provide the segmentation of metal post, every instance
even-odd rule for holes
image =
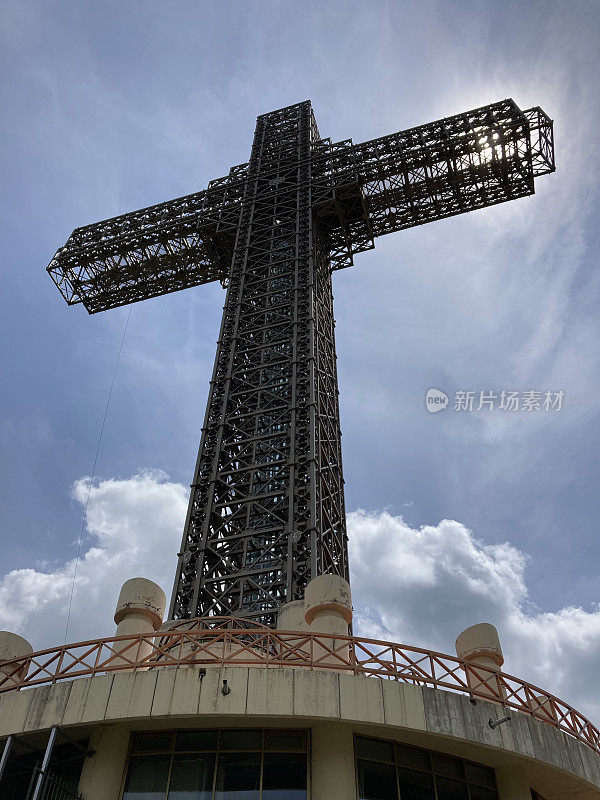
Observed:
[[[0,761],[0,784],[5,770],[13,743],[13,736],[9,735],[6,741]]]
[[[55,725],[51,730],[49,738],[44,755],[40,771],[31,800],[39,800],[41,796],[41,792],[48,767],[50,761],[56,738],[58,731],[58,729]]]

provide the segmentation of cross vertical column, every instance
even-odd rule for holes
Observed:
[[[324,239],[313,219],[311,192],[311,149],[319,134],[309,102],[258,117],[205,420],[170,610],[171,618],[217,615],[246,616],[272,626],[281,603],[301,598],[308,580],[325,571],[348,578],[348,574],[330,264]]]

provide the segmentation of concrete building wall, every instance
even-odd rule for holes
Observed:
[[[79,791],[86,800],[118,800],[121,791],[128,750],[130,735],[130,729],[126,726],[112,724],[99,727],[92,732],[89,745],[90,749],[94,751],[95,755],[84,763],[79,786]]]
[[[91,734],[96,755],[85,764],[81,787],[87,800],[118,800],[130,731],[156,728],[236,726],[309,727],[312,732],[312,800],[351,800],[355,797],[352,736],[357,733],[392,739],[470,759],[496,768],[503,800],[531,800],[524,792],[531,785],[550,800],[600,800],[600,757],[588,747],[551,726],[515,711],[511,720],[492,730],[487,722],[503,714],[500,706],[480,700],[474,705],[462,695],[383,680],[330,672],[298,669],[222,668],[208,667],[204,678],[197,668],[162,668],[137,673],[125,672],[0,694],[0,736],[37,731],[60,725],[72,734]],[[222,695],[223,680],[227,680],[231,693]]]

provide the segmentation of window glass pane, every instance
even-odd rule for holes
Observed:
[[[401,800],[435,800],[435,794],[433,786],[433,775],[426,773],[402,768],[398,768],[398,778]]]
[[[74,744],[70,742],[55,745],[52,755],[51,773],[54,778],[58,779],[66,788],[71,790],[75,795],[78,786],[85,758],[82,752],[76,748]],[[81,745],[87,748],[88,744],[88,740],[82,740]],[[9,800],[11,795],[7,794],[6,800]],[[25,797],[27,791],[23,791],[23,797]],[[2,794],[2,800],[4,800],[4,794]],[[4,789],[4,782],[1,787]]]
[[[355,744],[357,757],[380,760],[394,763],[394,758],[393,743],[385,741],[360,737],[356,737]]]
[[[271,731],[265,733],[265,749],[270,750],[306,750],[306,731]]]
[[[457,778],[464,778],[464,773],[463,762],[459,759],[444,754],[432,752],[431,754],[433,770],[436,774],[440,774],[448,777]]]
[[[494,789],[490,789],[476,786],[471,784],[469,787],[470,799],[473,800],[498,800],[498,792]]]
[[[212,754],[193,755],[181,754],[174,755],[169,789],[168,800],[211,800],[213,784],[214,768],[216,756]]]
[[[258,800],[259,796],[260,770],[261,753],[228,753],[219,755],[217,772],[215,800]]]
[[[358,767],[359,793],[360,800],[397,800],[398,797],[395,770],[394,766],[380,763],[358,760]]]
[[[220,747],[223,750],[260,750],[262,747],[262,730],[224,730],[221,732]]]
[[[134,756],[130,759],[123,800],[164,800],[167,784],[170,760],[170,756],[165,754],[148,756]]]
[[[281,754],[268,753],[264,755],[263,771],[262,800],[306,800],[307,794],[307,770],[306,755],[293,753]]]
[[[26,752],[17,755],[16,746],[11,752],[11,754],[6,765],[6,770],[2,778],[2,797],[8,800],[16,800],[27,797],[31,789],[30,783],[32,772],[37,764],[39,767],[39,757],[38,753],[32,752]]]
[[[210,750],[217,750],[218,730],[191,730],[189,731],[178,731],[175,746],[175,751]]]
[[[464,762],[465,769],[467,778],[470,783],[474,783],[489,788],[494,789],[496,788],[494,770],[488,767],[468,762]]]
[[[171,750],[172,732],[160,733],[136,734],[133,745],[133,752],[144,752],[167,751]]]
[[[469,800],[466,784],[463,782],[442,777],[436,776],[436,780],[437,796],[438,800]]]
[[[396,745],[396,753],[397,763],[401,766],[412,767],[416,769],[431,771],[431,766],[429,752],[415,748],[400,745]]]

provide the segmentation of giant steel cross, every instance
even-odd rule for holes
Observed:
[[[82,302],[89,314],[220,279],[227,292],[205,419],[170,607],[171,619],[213,615],[242,616],[271,625],[281,604],[302,597],[308,580],[324,572],[348,577],[348,568],[331,272],[352,265],[355,254],[372,248],[378,236],[535,193],[533,178],[554,171],[552,122],[539,107],[522,111],[511,99],[360,144],[320,138],[310,102],[303,102],[258,117],[249,163],[233,167],[227,176],[210,182],[204,191],[77,229],[53,258],[47,270],[69,305]]]

